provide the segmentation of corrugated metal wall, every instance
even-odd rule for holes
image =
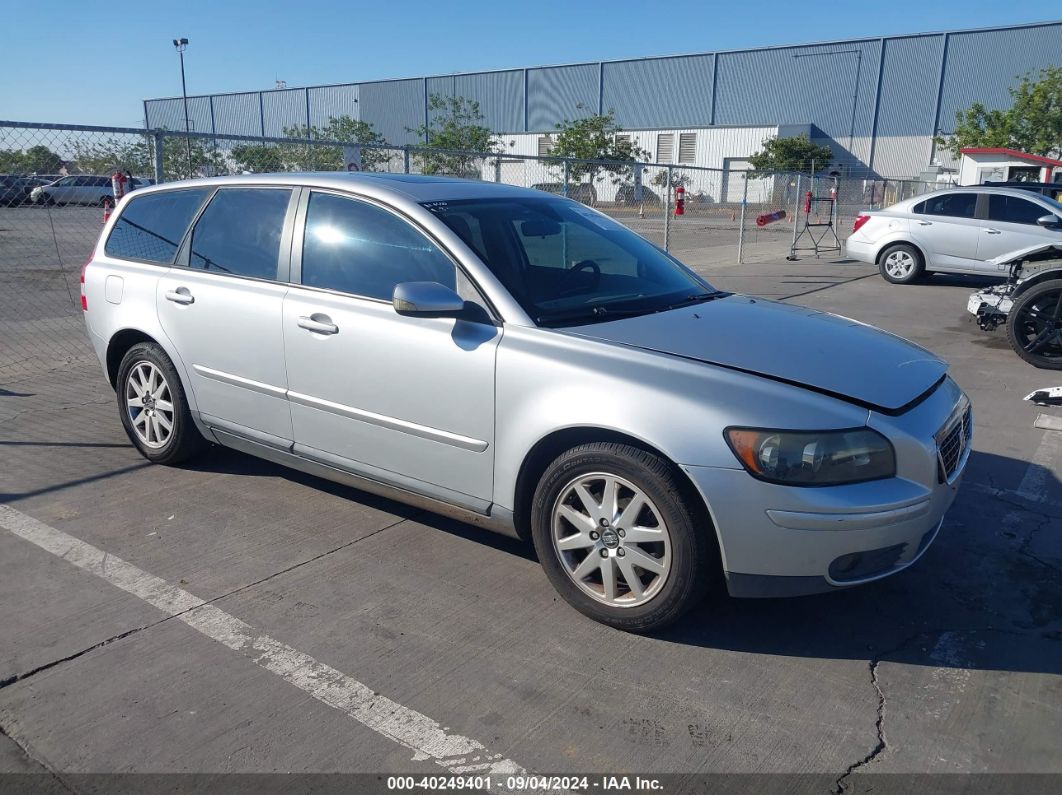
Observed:
[[[663,123],[679,126],[704,126],[712,123],[712,113],[715,55],[705,55],[658,59],[604,63],[603,68],[604,87],[602,104],[604,112],[614,111],[621,126],[632,129],[658,127]]]
[[[479,102],[487,125],[499,133],[551,131],[561,121],[613,109],[621,126],[630,129],[652,129],[809,124],[838,152],[839,162],[865,167],[887,176],[911,176],[929,164],[934,128],[951,131],[956,111],[978,100],[993,109],[1010,105],[1008,90],[1022,74],[1062,62],[1062,22],[990,30],[919,35],[629,61],[582,64],[309,88],[311,123],[325,125],[329,117],[347,115],[368,121],[393,144],[417,143],[407,130],[424,124],[426,95],[462,96]],[[284,127],[306,122],[306,95],[300,90],[215,96],[212,102],[217,133],[281,135]],[[145,101],[147,126],[183,129],[183,111],[179,98]],[[202,132],[210,129],[210,100],[204,96],[189,98],[193,126]]]

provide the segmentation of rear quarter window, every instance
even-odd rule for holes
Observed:
[[[180,243],[190,222],[208,193],[208,189],[187,189],[146,194],[132,199],[116,222],[105,244],[105,253],[111,257],[170,265],[174,260]]]

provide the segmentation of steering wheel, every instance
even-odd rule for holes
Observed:
[[[565,281],[572,282],[576,282],[573,286],[561,291],[561,295],[568,295],[595,289],[598,284],[602,273],[600,267],[594,260],[586,259],[576,263],[565,272],[566,276]],[[574,275],[584,271],[589,272],[593,276],[585,282],[581,279],[572,279]]]

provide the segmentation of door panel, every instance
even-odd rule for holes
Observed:
[[[978,248],[978,259],[987,260],[1006,255],[1021,248],[1050,243],[1062,243],[1062,231],[1039,226],[1035,221],[1043,215],[1054,214],[1052,210],[1034,201],[1005,194],[988,194],[987,218],[979,223],[981,227]]]
[[[190,269],[172,268],[159,280],[156,301],[160,323],[183,360],[200,413],[288,441],[292,439],[290,414],[285,394],[287,386],[284,361],[281,320],[282,300],[288,289],[286,285],[200,272]]]
[[[980,224],[975,217],[976,193],[941,193],[915,205],[922,210],[913,213],[910,222],[911,233],[914,240],[925,253],[927,270],[942,269],[972,270],[977,268],[977,247]]]
[[[289,189],[222,187],[214,195],[195,223],[177,258],[184,267],[173,267],[159,281],[156,303],[161,324],[183,360],[200,414],[255,432],[256,438],[288,447],[292,438],[284,355],[282,320],[283,298],[289,287],[277,277],[286,274],[290,252],[290,234],[298,196]]]
[[[284,299],[283,322],[291,416],[296,450],[322,451],[482,500],[490,499],[493,480],[494,399],[495,353],[502,331],[493,325],[445,318],[400,317],[390,304],[293,286]],[[334,327],[336,331],[308,329],[312,322]]]

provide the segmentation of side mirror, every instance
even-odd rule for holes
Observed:
[[[436,282],[404,282],[394,287],[392,304],[395,310],[399,315],[422,317],[455,317],[463,311],[465,302],[454,290]]]
[[[1060,224],[1060,219],[1053,214],[1047,214],[1038,218],[1036,223],[1041,226],[1047,228],[1054,228]]]

